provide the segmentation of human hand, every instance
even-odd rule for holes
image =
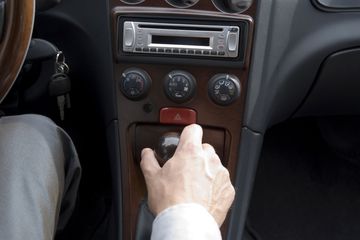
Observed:
[[[198,125],[194,124],[184,128],[180,138],[179,144],[173,157],[167,161],[161,169],[152,149],[146,148],[142,150],[141,159],[141,166],[145,179],[148,191],[148,204],[151,211],[156,215],[167,208],[182,203],[197,203],[205,207],[214,218],[220,227],[225,219],[228,211],[235,197],[235,192],[231,183],[228,170],[222,165],[220,160],[213,147],[208,144],[202,144],[202,128]]]

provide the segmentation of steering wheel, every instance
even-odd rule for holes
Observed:
[[[35,11],[35,0],[0,0],[0,7],[4,15],[0,14],[0,36],[2,35],[0,42],[0,102],[2,101],[15,81],[18,75],[26,56],[26,55],[31,39],[34,21]],[[1,25],[3,25],[2,30]]]

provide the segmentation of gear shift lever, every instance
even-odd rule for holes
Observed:
[[[166,162],[168,160],[174,155],[180,139],[180,134],[176,132],[168,132],[161,136],[161,137],[157,146],[154,151],[155,151],[155,156],[161,166],[163,166]]]

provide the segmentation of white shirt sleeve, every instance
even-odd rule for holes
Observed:
[[[193,203],[187,203],[183,204],[179,204],[168,208],[161,212],[156,218],[153,223],[151,238],[151,240],[221,240],[221,234],[218,226],[215,220],[203,206]]]

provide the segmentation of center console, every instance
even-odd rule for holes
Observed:
[[[230,1],[190,0],[186,1],[144,0],[110,0],[113,41],[114,73],[114,85],[116,91],[118,114],[120,147],[121,199],[121,222],[123,239],[135,239],[140,206],[141,202],[146,198],[146,187],[139,165],[141,149],[145,147],[156,149],[161,138],[169,133],[180,133],[185,125],[196,123],[201,125],[205,131],[203,141],[214,146],[224,165],[228,168],[232,180],[234,180],[237,163],[249,68],[254,24],[253,19],[257,2],[248,0]],[[227,234],[227,222],[222,228],[223,237]]]

